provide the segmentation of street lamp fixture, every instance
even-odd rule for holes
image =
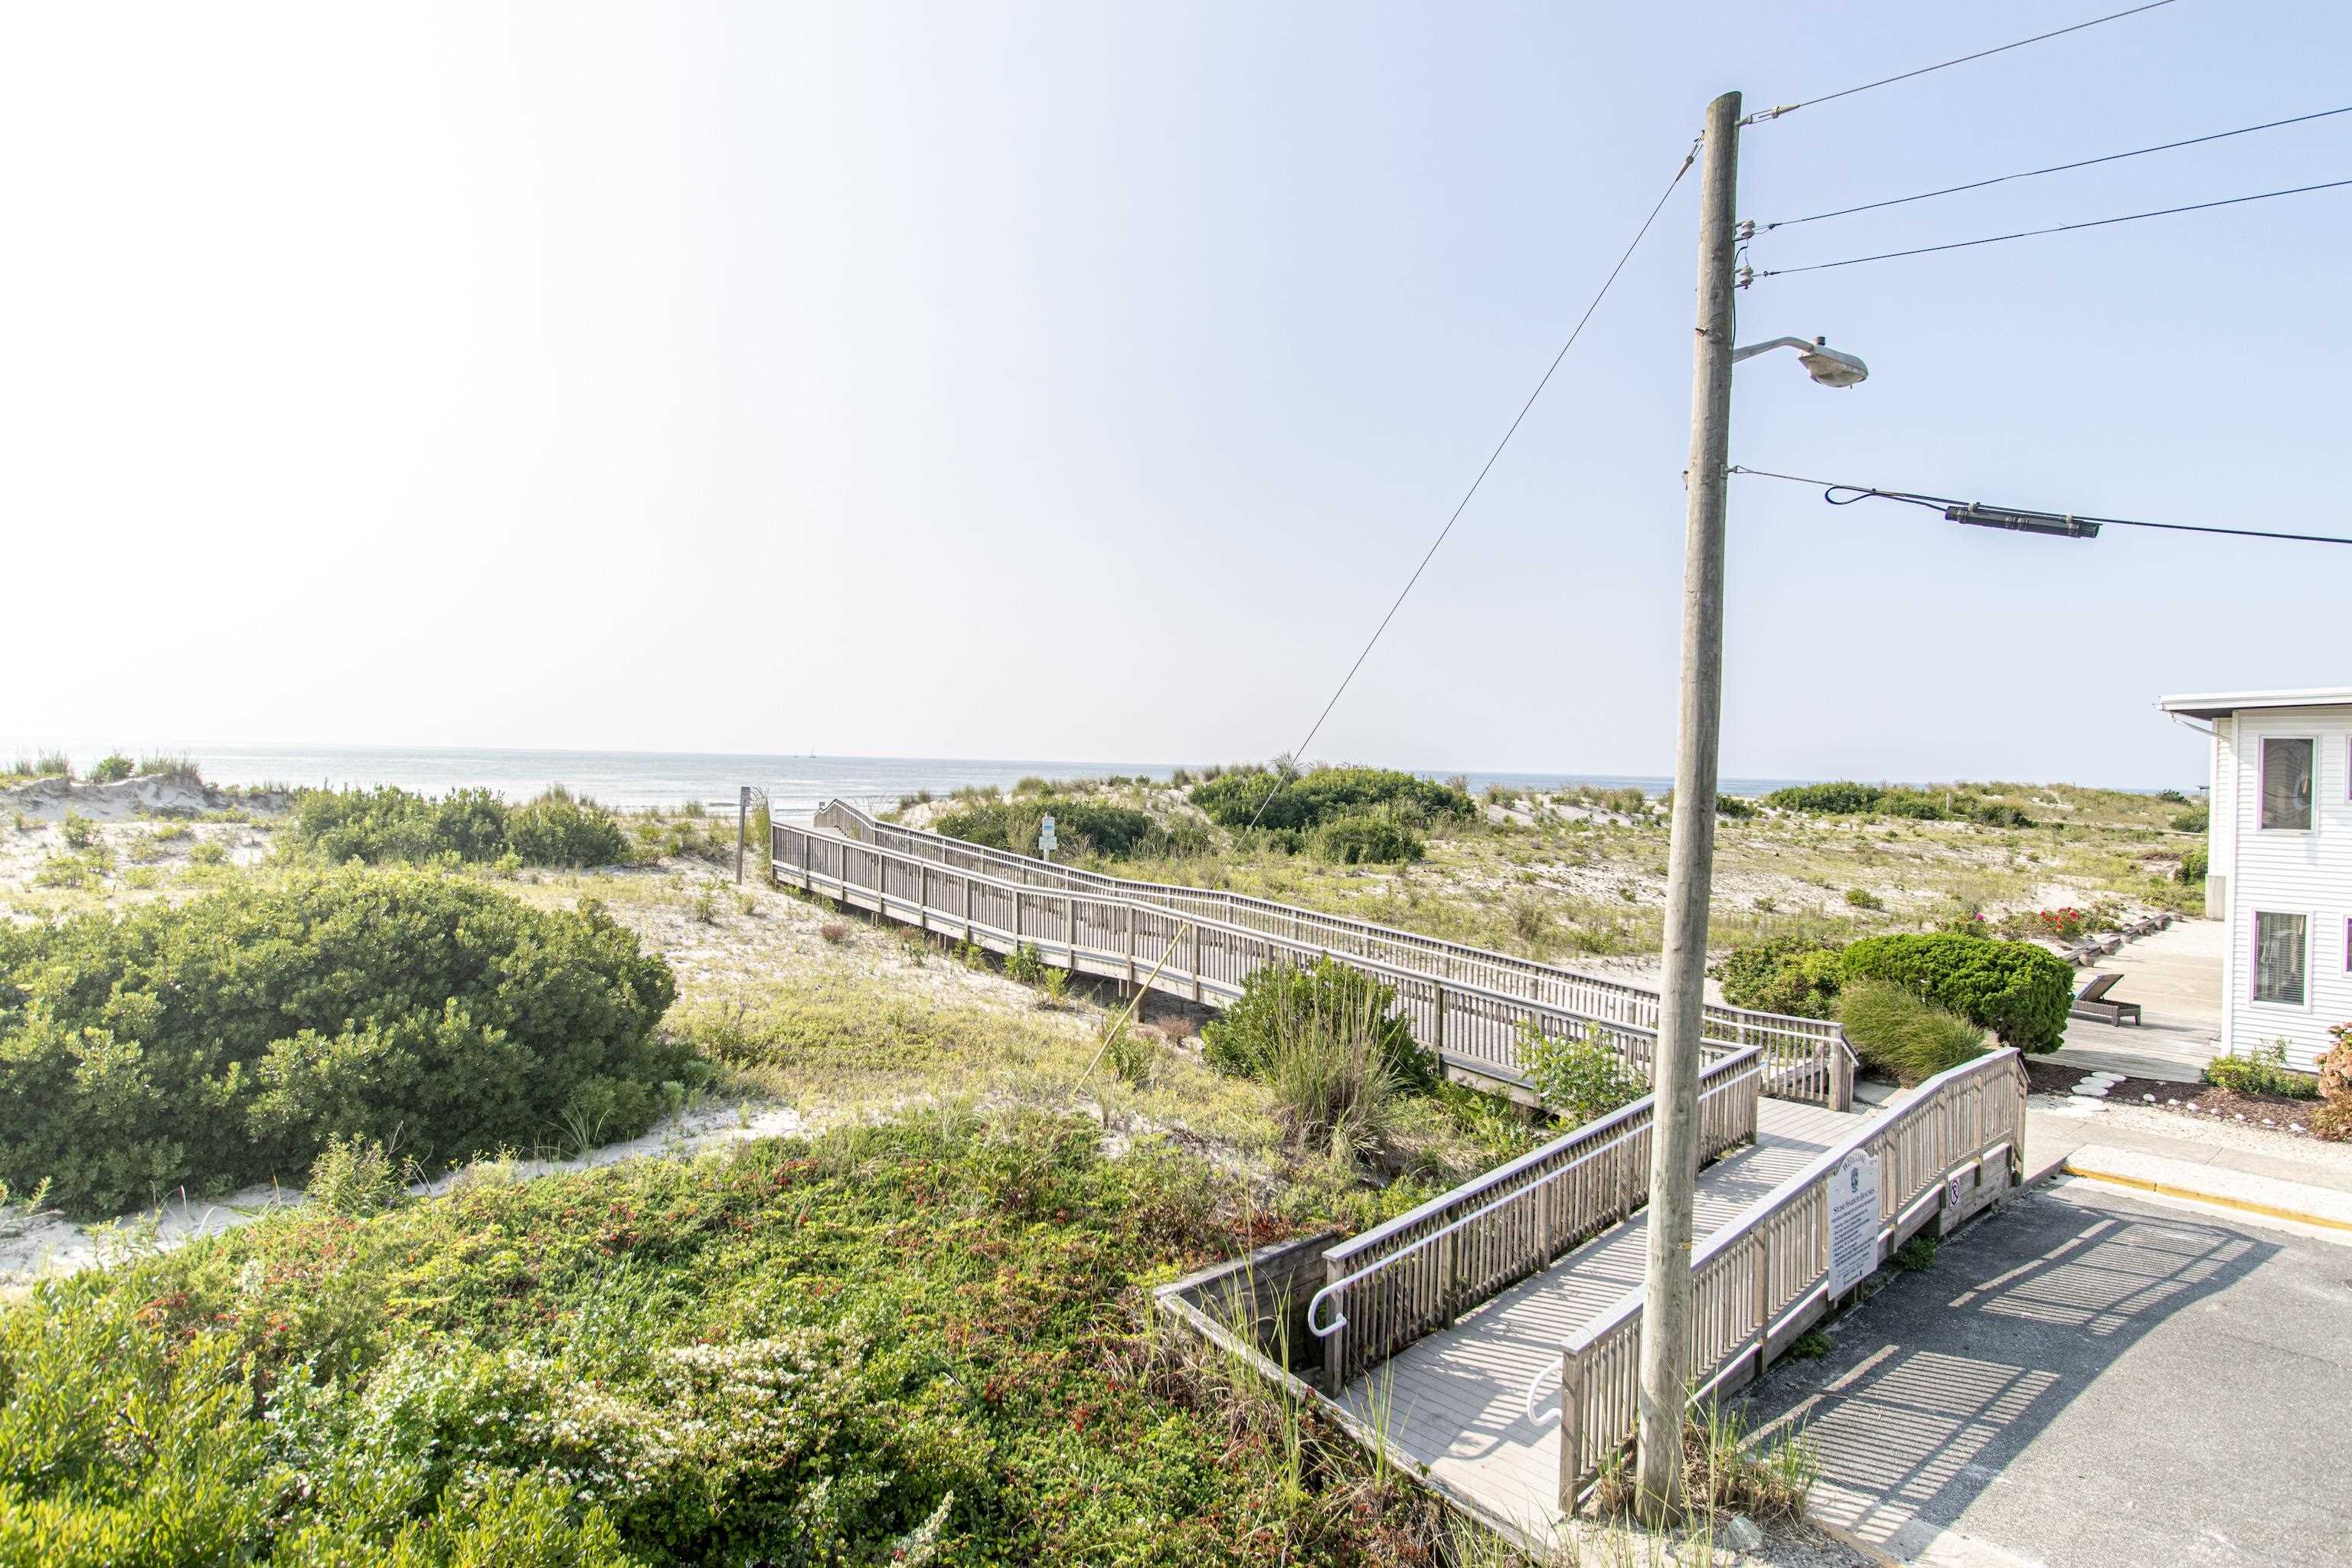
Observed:
[[[1863,359],[1828,347],[1824,337],[1809,341],[1795,337],[1781,337],[1733,350],[1731,359],[1735,363],[1774,349],[1785,347],[1796,350],[1804,367],[1816,382],[1831,387],[1851,387],[1864,380],[1869,373]]]

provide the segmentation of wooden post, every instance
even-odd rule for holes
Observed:
[[[1769,1342],[1772,1300],[1770,1266],[1770,1237],[1773,1222],[1768,1219],[1759,1227],[1754,1239],[1756,1278],[1755,1286],[1755,1309],[1758,1326],[1757,1378],[1761,1379],[1769,1365]]]
[[[963,879],[963,920],[964,923],[963,939],[967,944],[973,941],[973,899],[974,880],[967,871]]]
[[[1580,1479],[1580,1455],[1583,1433],[1582,1410],[1583,1366],[1580,1359],[1563,1351],[1560,1386],[1559,1507],[1564,1516],[1574,1517]]]
[[[1432,1049],[1441,1057],[1440,1064],[1442,1072],[1445,1031],[1445,992],[1443,984],[1433,982],[1434,1013],[1434,1041]]]
[[[1829,1068],[1828,1108],[1834,1111],[1850,1111],[1853,1107],[1853,1076],[1842,1026],[1829,1043]]]
[[[1326,1392],[1336,1398],[1342,1391],[1347,1376],[1348,1341],[1353,1325],[1343,1325],[1325,1340],[1323,1378]],[[1325,1287],[1335,1284],[1343,1277],[1342,1265],[1338,1261],[1326,1258]],[[1343,1296],[1332,1299],[1343,1317],[1348,1303]]]

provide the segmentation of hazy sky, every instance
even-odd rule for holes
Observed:
[[[1180,760],[1261,756],[1293,747],[1687,147],[1709,96],[1736,86],[1759,108],[1844,87],[2115,8],[2105,1],[1981,4],[589,5],[12,5],[0,13],[0,618],[10,633],[0,732],[66,740],[296,741]],[[1823,333],[1872,364],[1861,389],[1821,390],[1783,353],[1740,371],[1736,462],[2051,509],[2352,532],[2343,486],[2352,190],[1763,282],[1740,299],[1742,338]],[[2150,707],[2164,691],[2351,681],[2352,552],[2112,531],[2093,544],[2023,538],[1750,479],[1733,489],[1725,771],[1740,775],[2019,776],[2149,784],[2202,778],[2202,746]],[[1663,773],[1672,761],[1696,179],[1687,180],[1312,750],[1318,754],[1434,767]],[[1765,221],[2351,103],[2352,10],[2328,0],[2179,5],[1788,117],[1745,137],[1741,213]],[[2352,117],[1768,235],[1750,259],[1772,268],[2352,176]]]

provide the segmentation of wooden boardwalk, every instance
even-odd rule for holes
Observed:
[[[1647,1237],[1644,1210],[1533,1277],[1462,1315],[1454,1327],[1422,1339],[1350,1384],[1339,1397],[1360,1420],[1382,1429],[1411,1458],[1499,1520],[1515,1522],[1534,1542],[1549,1539],[1560,1520],[1557,1373],[1566,1340],[1641,1283]],[[1759,1104],[1759,1139],[1700,1173],[1696,1207],[1695,1241],[1723,1227],[1870,1118],[1767,1098]],[[1526,1411],[1528,1384],[1547,1366],[1553,1371],[1532,1421]]]

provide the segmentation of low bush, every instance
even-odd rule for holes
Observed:
[[[1206,838],[1196,826],[1187,838],[1181,829],[1160,830],[1150,815],[1139,809],[1060,796],[1029,795],[1008,800],[974,803],[938,817],[933,829],[947,837],[1026,855],[1036,855],[1043,817],[1051,814],[1055,819],[1058,853],[1066,857],[1090,854],[1108,858],[1128,858],[1139,854],[1198,853]]]
[[[2194,809],[2179,814],[2170,819],[2170,826],[2174,830],[2186,833],[2204,834],[2210,830],[2210,806],[2200,806]]]
[[[100,834],[97,826],[92,820],[68,809],[65,813],[61,826],[61,836],[66,845],[71,849],[79,850],[86,849],[97,843]]]
[[[1819,1018],[1832,1017],[1843,972],[1839,949],[1797,938],[1773,938],[1732,950],[1716,970],[1726,999],[1731,1005],[1788,1016]]]
[[[2203,1075],[2206,1083],[2238,1093],[2272,1095],[2301,1099],[2318,1099],[2323,1091],[2316,1077],[2287,1068],[2284,1041],[2266,1047],[2253,1047],[2246,1055],[2226,1054],[2207,1064]]]
[[[94,765],[89,776],[92,783],[113,783],[131,777],[137,766],[131,757],[121,753],[109,753]]]
[[[183,1186],[204,1195],[272,1178],[298,1181],[335,1139],[369,1138],[439,1160],[542,1140],[568,1114],[597,1117],[617,1137],[643,1130],[657,1110],[656,1084],[690,1075],[686,1053],[653,1038],[675,990],[668,966],[602,914],[540,910],[469,879],[350,868],[201,898],[0,931],[0,1180],[22,1188],[52,1178],[57,1203],[76,1215],[110,1215]]]
[[[1649,1088],[1594,1026],[1566,1037],[1546,1033],[1530,1019],[1522,1019],[1519,1027],[1517,1061],[1547,1107],[1572,1127],[1597,1119],[1641,1098]]]
[[[2186,851],[2175,874],[2175,880],[2184,884],[2202,883],[2209,879],[2210,850],[2202,846]]]
[[[461,789],[436,798],[393,786],[370,789],[303,790],[295,796],[289,845],[294,851],[332,864],[356,859],[368,864],[436,862],[494,863],[509,852],[529,865],[575,868],[619,863],[631,858],[628,841],[618,820],[607,809],[556,786],[521,806],[510,806],[488,789]]]
[[[1270,964],[1248,975],[1240,996],[1202,1031],[1205,1058],[1213,1068],[1232,1075],[1263,1079],[1276,1048],[1302,1031],[1356,1032],[1371,1039],[1399,1089],[1425,1092],[1439,1080],[1436,1060],[1414,1041],[1407,1019],[1391,1016],[1395,1001],[1394,989],[1331,958],[1323,958],[1309,969]]]
[[[1858,887],[1851,887],[1844,890],[1843,901],[1851,907],[1872,911],[1883,910],[1885,907],[1883,898],[1868,889]]]
[[[1992,826],[2028,827],[2035,824],[2021,808],[1984,799],[1969,790],[1925,791],[1900,786],[1866,784],[1852,781],[1783,787],[1763,797],[1765,805],[1820,815],[1876,815],[1920,820],[1969,820]]]
[[[1865,979],[1891,981],[1942,1009],[1997,1033],[2002,1043],[2038,1054],[2055,1050],[2063,1042],[2073,995],[2073,970],[2064,961],[2032,943],[1953,933],[1922,933],[1869,938],[1844,948],[1841,963],[1844,984]]]
[[[1839,997],[1838,1014],[1845,1034],[1864,1065],[1908,1087],[1987,1053],[1982,1027],[1933,1006],[1906,988],[1885,981],[1862,980],[1846,986]]]
[[[1364,816],[1377,811],[1405,826],[1430,826],[1441,821],[1465,821],[1476,816],[1476,805],[1465,789],[1400,771],[1353,766],[1316,768],[1297,775],[1263,769],[1233,770],[1192,788],[1190,799],[1215,822],[1235,829],[1253,824],[1270,829],[1307,831],[1343,818]]]
[[[1374,863],[1403,863],[1420,860],[1425,855],[1425,844],[1420,837],[1391,820],[1370,816],[1356,816],[1340,818],[1317,829],[1312,839],[1317,853],[1324,859],[1344,864]]]

